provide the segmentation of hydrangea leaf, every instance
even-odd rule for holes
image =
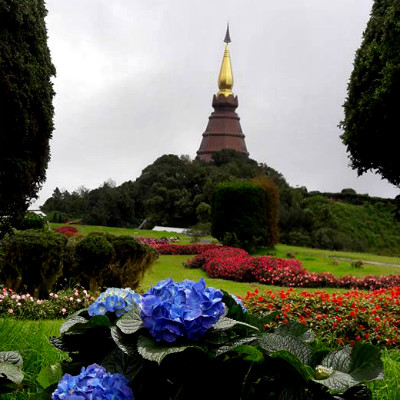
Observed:
[[[121,331],[125,334],[132,334],[136,332],[143,327],[143,325],[142,320],[140,316],[140,311],[135,308],[129,312],[125,314],[118,320],[116,324]]]
[[[89,329],[99,327],[110,327],[110,322],[107,316],[103,315],[96,315],[87,320],[84,317],[76,316],[66,321],[60,328],[60,334],[79,334]]]
[[[59,382],[63,375],[63,373],[62,368],[60,363],[56,363],[58,364],[54,364],[43,367],[37,377],[37,380],[42,387],[46,389],[48,387],[54,384]]]
[[[349,374],[339,371],[334,371],[327,379],[317,380],[313,380],[327,387],[334,392],[341,393],[360,382],[358,382],[352,378]]]
[[[305,364],[302,363],[297,356],[288,351],[284,350],[280,351],[278,351],[274,352],[271,356],[272,358],[276,358],[278,357],[282,359],[283,359],[289,363],[299,372],[300,372],[304,379],[307,380],[313,378],[313,369],[309,366]]]
[[[137,355],[137,348],[135,344],[130,341],[129,340],[129,335],[128,337],[123,333],[121,331],[118,327],[112,327],[111,330],[111,336],[115,343],[121,351],[128,355],[133,356]]]
[[[231,341],[228,343],[222,346],[218,347],[215,351],[216,356],[226,353],[235,349],[239,346],[242,345],[251,343],[255,341],[256,337],[257,336],[250,336],[246,337]]]
[[[328,368],[332,368],[334,370],[346,373],[350,373],[351,362],[351,358],[350,356],[352,349],[350,346],[346,346],[346,347],[336,350],[329,354],[322,360],[321,365]]]
[[[252,325],[226,317],[221,317],[212,327],[212,329],[217,330],[225,330],[233,328],[233,327],[238,325],[249,328],[258,331],[260,330],[256,327]]]
[[[273,353],[276,351],[280,351],[285,350],[297,356],[300,360],[302,362],[306,364],[310,362],[311,356],[311,350],[308,345],[295,337],[289,336],[283,336],[272,333],[264,333],[259,339],[260,346],[268,352]]]
[[[140,355],[145,359],[150,361],[154,361],[160,364],[165,357],[171,354],[182,352],[189,348],[195,348],[203,350],[199,346],[184,344],[178,345],[168,344],[164,344],[158,343],[152,339],[144,336],[139,336],[137,343],[137,348]]]
[[[19,352],[17,351],[3,351],[5,352],[0,352],[0,363],[7,363],[12,364],[18,367],[18,368],[22,368],[23,364],[23,360]]]
[[[243,357],[243,360],[249,361],[257,363],[261,363],[264,361],[264,357],[263,353],[254,346],[243,344],[244,345],[240,345],[235,348],[235,352],[239,354]]]
[[[61,325],[60,329],[60,333],[61,335],[68,332],[74,325],[78,324],[82,324],[87,322],[88,320],[82,316],[74,315],[69,318]]]
[[[280,326],[276,329],[274,333],[279,335],[286,336],[290,336],[295,337],[306,343],[311,343],[315,341],[315,337],[313,333],[309,328],[302,324],[295,321],[291,321],[288,323]]]
[[[383,378],[383,363],[381,359],[381,353],[380,349],[368,343],[354,345],[351,355],[351,368],[350,375],[356,380],[360,382],[363,381],[369,381]]]
[[[141,368],[143,363],[141,358],[137,356],[135,357],[130,356],[118,348],[109,353],[102,361],[101,364],[104,368],[111,373],[120,373],[124,375],[129,381],[132,381]]]
[[[337,350],[325,357],[322,363],[323,366],[333,368],[334,372],[326,379],[316,381],[326,386],[334,391],[341,392],[350,388],[362,382],[383,378],[383,364],[380,357],[380,350],[374,346],[369,344],[358,344],[352,348],[348,346],[342,349]]]
[[[20,367],[17,366],[17,365],[6,362],[1,362],[0,365],[0,380],[6,380],[5,384],[8,380],[18,385],[22,382],[24,375]]]

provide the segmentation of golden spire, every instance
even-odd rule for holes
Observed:
[[[232,68],[230,58],[229,50],[228,46],[231,41],[230,37],[229,28],[229,24],[228,24],[226,33],[224,41],[226,44],[220,72],[218,82],[219,91],[217,95],[223,94],[226,98],[227,97],[232,94],[232,89],[234,81],[233,79]]]

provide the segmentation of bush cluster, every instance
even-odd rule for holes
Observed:
[[[101,287],[109,287],[113,286],[137,288],[146,270],[149,269],[158,257],[158,253],[149,246],[141,243],[131,236],[116,236],[108,234],[93,232],[82,238],[71,238],[68,242],[66,250],[66,256],[64,259],[64,267],[63,278],[68,282],[77,282],[86,287],[92,290],[96,290]]]
[[[293,259],[282,259],[268,256],[258,257],[250,257],[247,252],[234,248],[220,247],[215,249],[207,250],[198,255],[194,258],[186,261],[185,266],[189,268],[202,268],[211,278],[219,278],[237,281],[253,282],[254,281],[269,285],[293,287],[305,287],[314,288],[327,287],[351,289],[372,290],[376,290],[382,288],[391,288],[396,286],[400,286],[400,275],[376,276],[367,276],[359,278],[352,276],[348,276],[336,277],[330,273],[310,273],[304,268],[299,260]]]
[[[297,321],[318,333],[318,337],[331,347],[347,344],[354,345],[357,341],[383,345],[390,347],[400,347],[399,335],[400,319],[400,287],[395,287],[391,289],[381,289],[370,292],[351,291],[346,293],[328,293],[324,291],[318,291],[311,293],[305,291],[296,292],[291,288],[285,291],[278,292],[266,291],[261,294],[257,290],[248,293],[243,301],[246,307],[253,313],[259,316],[263,316],[275,311],[276,315],[265,328],[270,329],[287,323],[291,320]]]
[[[158,256],[157,251],[129,236],[117,236],[100,233],[91,233],[85,237],[74,234],[73,230],[63,228],[60,233],[49,231],[17,231],[14,235],[5,237],[0,246],[0,281],[17,292],[27,292],[38,298],[46,298],[49,292],[61,287],[73,286],[79,284],[94,291],[104,286],[137,287],[145,272],[154,262]]]
[[[67,239],[64,236],[48,231],[25,230],[27,231],[17,231],[15,234],[6,236],[1,243],[2,248],[2,268],[0,276],[1,281],[7,286],[16,291],[26,291],[31,293],[36,297],[43,298],[50,292],[62,273],[62,266],[64,251]]]

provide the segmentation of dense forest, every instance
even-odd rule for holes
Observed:
[[[143,170],[141,176],[134,181],[128,181],[119,186],[110,181],[93,190],[89,190],[82,187],[72,192],[60,191],[57,187],[41,208],[53,222],[64,222],[68,220],[80,220],[86,224],[122,227],[141,227],[151,228],[156,225],[191,228],[206,229],[210,220],[212,196],[215,185],[220,182],[228,182],[240,179],[247,180],[260,176],[266,176],[277,184],[279,191],[279,219],[280,241],[284,243],[339,250],[364,251],[371,251],[382,254],[400,254],[400,226],[395,200],[376,198],[356,193],[353,189],[344,189],[339,193],[308,192],[306,188],[291,188],[280,173],[264,164],[258,163],[231,150],[224,150],[214,155],[214,163],[210,164],[191,160],[188,156],[164,155]]]

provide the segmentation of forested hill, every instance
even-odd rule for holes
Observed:
[[[135,181],[128,181],[117,187],[111,182],[106,182],[99,188],[92,190],[81,188],[71,193],[56,188],[51,196],[41,208],[55,223],[73,219],[79,219],[86,224],[123,227],[138,227],[145,219],[148,227],[156,225],[183,227],[191,227],[200,223],[205,227],[210,218],[210,206],[213,189],[218,182],[252,178],[265,174],[278,185],[280,196],[280,230],[282,243],[341,250],[364,251],[385,254],[400,255],[400,224],[396,218],[396,200],[375,198],[355,193],[353,189],[345,189],[340,193],[307,192],[306,188],[291,188],[281,174],[266,165],[244,157],[234,151],[224,151],[215,154],[214,165],[191,160],[186,156],[164,155],[143,170],[141,176]]]

